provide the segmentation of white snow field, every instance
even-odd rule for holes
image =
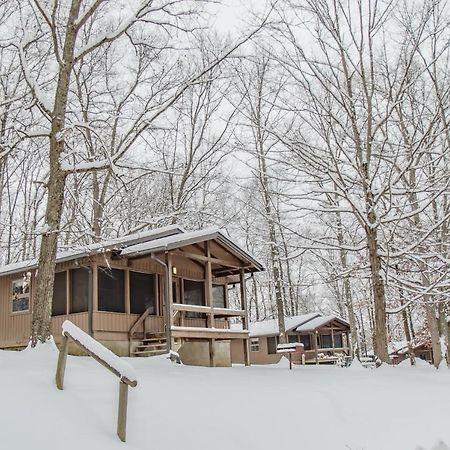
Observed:
[[[235,366],[231,368],[206,368],[177,365],[163,357],[126,359],[136,370],[139,385],[129,391],[127,443],[120,442],[116,435],[118,378],[89,357],[68,357],[64,391],[57,391],[54,378],[58,353],[53,344],[45,344],[36,349],[19,352],[0,351],[0,449],[11,450],[33,449],[96,450],[134,449],[145,450],[274,450],[278,449],[321,450],[388,450],[447,449],[450,442],[449,408],[450,392],[450,373],[447,369],[437,371],[424,363],[413,369],[406,364],[373,370],[357,367],[314,366],[296,367],[289,372],[287,359],[275,366]]]

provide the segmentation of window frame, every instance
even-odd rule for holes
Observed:
[[[27,275],[25,275],[21,278],[16,278],[11,280],[10,289],[10,314],[12,315],[25,314],[29,314],[31,311],[31,274],[29,280],[28,292],[24,294],[14,294],[14,283],[20,283],[22,287],[21,288],[23,292],[23,286],[24,280]],[[26,310],[22,310],[14,311],[13,308],[14,300],[25,299],[25,297],[28,301],[28,307]]]

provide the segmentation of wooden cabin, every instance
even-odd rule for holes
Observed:
[[[407,340],[398,342],[389,342],[389,355],[393,365],[397,365],[406,359],[410,358],[410,352]],[[412,349],[415,357],[423,360],[433,365],[433,355],[432,351],[431,342],[421,341],[414,341],[412,344]]]
[[[323,316],[319,313],[308,314],[285,318],[285,325],[288,343],[298,342],[303,344],[306,363],[335,363],[339,357],[350,355],[350,342],[349,338],[350,328],[348,322],[334,315]],[[275,318],[263,321],[251,323],[249,327],[250,349],[250,364],[274,364],[279,362],[282,357],[277,351],[279,340],[278,322]],[[235,361],[244,362],[244,354],[239,346],[232,344],[232,354]]]
[[[245,361],[249,363],[247,314],[245,275],[263,270],[262,265],[218,230],[211,229],[188,232],[177,226],[170,226],[87,246],[82,249],[59,253],[57,258],[52,309],[52,332],[56,342],[60,341],[62,323],[68,319],[120,356],[148,356],[164,353],[171,349],[179,352],[181,358],[186,364],[225,366],[231,365],[230,341],[236,341],[246,356]],[[37,265],[35,260],[0,267],[0,348],[20,348],[27,345],[30,337],[34,279]],[[229,288],[239,285],[239,308],[231,308],[228,294]],[[242,324],[241,330],[230,330],[230,318],[238,318]]]

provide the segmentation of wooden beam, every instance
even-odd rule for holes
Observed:
[[[168,305],[166,305],[166,310],[169,315],[168,321],[169,325],[169,331],[173,327],[174,323],[173,322],[173,292],[172,261],[172,254],[167,252],[167,275],[168,279],[167,288],[168,292],[167,295],[167,299]],[[170,337],[170,342],[167,342],[168,347],[170,350],[173,349],[174,343],[173,336]]]
[[[243,330],[248,330],[248,324],[249,324],[248,320],[247,299],[246,294],[245,275],[245,271],[242,267],[239,274],[240,278],[240,289],[241,305],[241,309],[246,313],[242,317]],[[250,356],[249,341],[248,337],[243,341],[244,353],[245,366],[250,366]]]
[[[120,380],[119,387],[119,400],[118,413],[117,430],[117,434],[119,438],[122,442],[126,442],[126,434],[127,414],[128,392],[128,385]]]
[[[55,380],[58,389],[63,390],[65,370],[68,351],[68,336],[63,335],[61,346],[59,353]]]
[[[172,333],[173,337],[180,338],[188,338],[211,339],[248,339],[248,332],[238,331],[240,332],[223,329],[224,330],[206,328],[188,327],[176,327],[175,325],[172,329]]]
[[[215,325],[214,318],[213,299],[212,276],[212,267],[209,243],[209,240],[205,244],[205,248],[207,259],[205,266],[205,278],[206,300],[206,304],[210,309],[209,316],[208,314],[209,327],[214,327]]]
[[[173,251],[172,254],[194,260],[205,262],[209,262],[236,269],[239,269],[247,266],[239,265],[237,262],[217,258],[210,256],[201,255],[189,252],[179,251]],[[210,242],[208,240],[207,244]]]
[[[203,313],[207,314],[211,311],[209,306],[196,305],[182,304],[173,304],[172,308],[174,312],[175,311],[179,311],[192,312]]]

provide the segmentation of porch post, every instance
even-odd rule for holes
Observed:
[[[210,307],[210,311],[208,315],[207,323],[207,327],[211,328],[215,328],[214,309],[212,282],[212,267],[211,260],[210,243],[208,240],[205,244],[205,252],[207,259],[205,265],[205,275],[206,301],[206,305]],[[210,367],[215,367],[215,339],[209,339],[209,345]]]
[[[214,313],[213,306],[214,308],[213,300],[212,277],[212,269],[210,247],[210,243],[208,240],[206,243],[206,252],[207,260],[205,266],[205,273],[206,295],[206,305],[210,307],[210,311],[208,316],[209,328],[213,328],[215,324]]]
[[[93,269],[92,267],[88,267],[88,334],[93,337],[93,304],[94,286]]]
[[[245,276],[245,272],[242,267],[240,270],[240,287],[241,305],[241,309],[246,312],[242,318],[243,330],[248,330],[248,319],[247,300],[246,295]],[[249,338],[243,340],[244,360],[246,366],[250,366]]]
[[[165,269],[165,301],[166,327],[166,332],[167,350],[170,351],[173,347],[172,331],[173,323],[173,309],[172,305],[173,301],[172,271],[172,256],[170,253],[166,253],[166,259],[167,263]]]
[[[313,331],[313,339],[315,354],[315,359],[317,365],[318,363],[318,348],[317,329],[314,333]]]
[[[331,327],[331,337],[332,343],[333,353],[333,357],[335,353],[335,345],[334,338],[333,327]]]

